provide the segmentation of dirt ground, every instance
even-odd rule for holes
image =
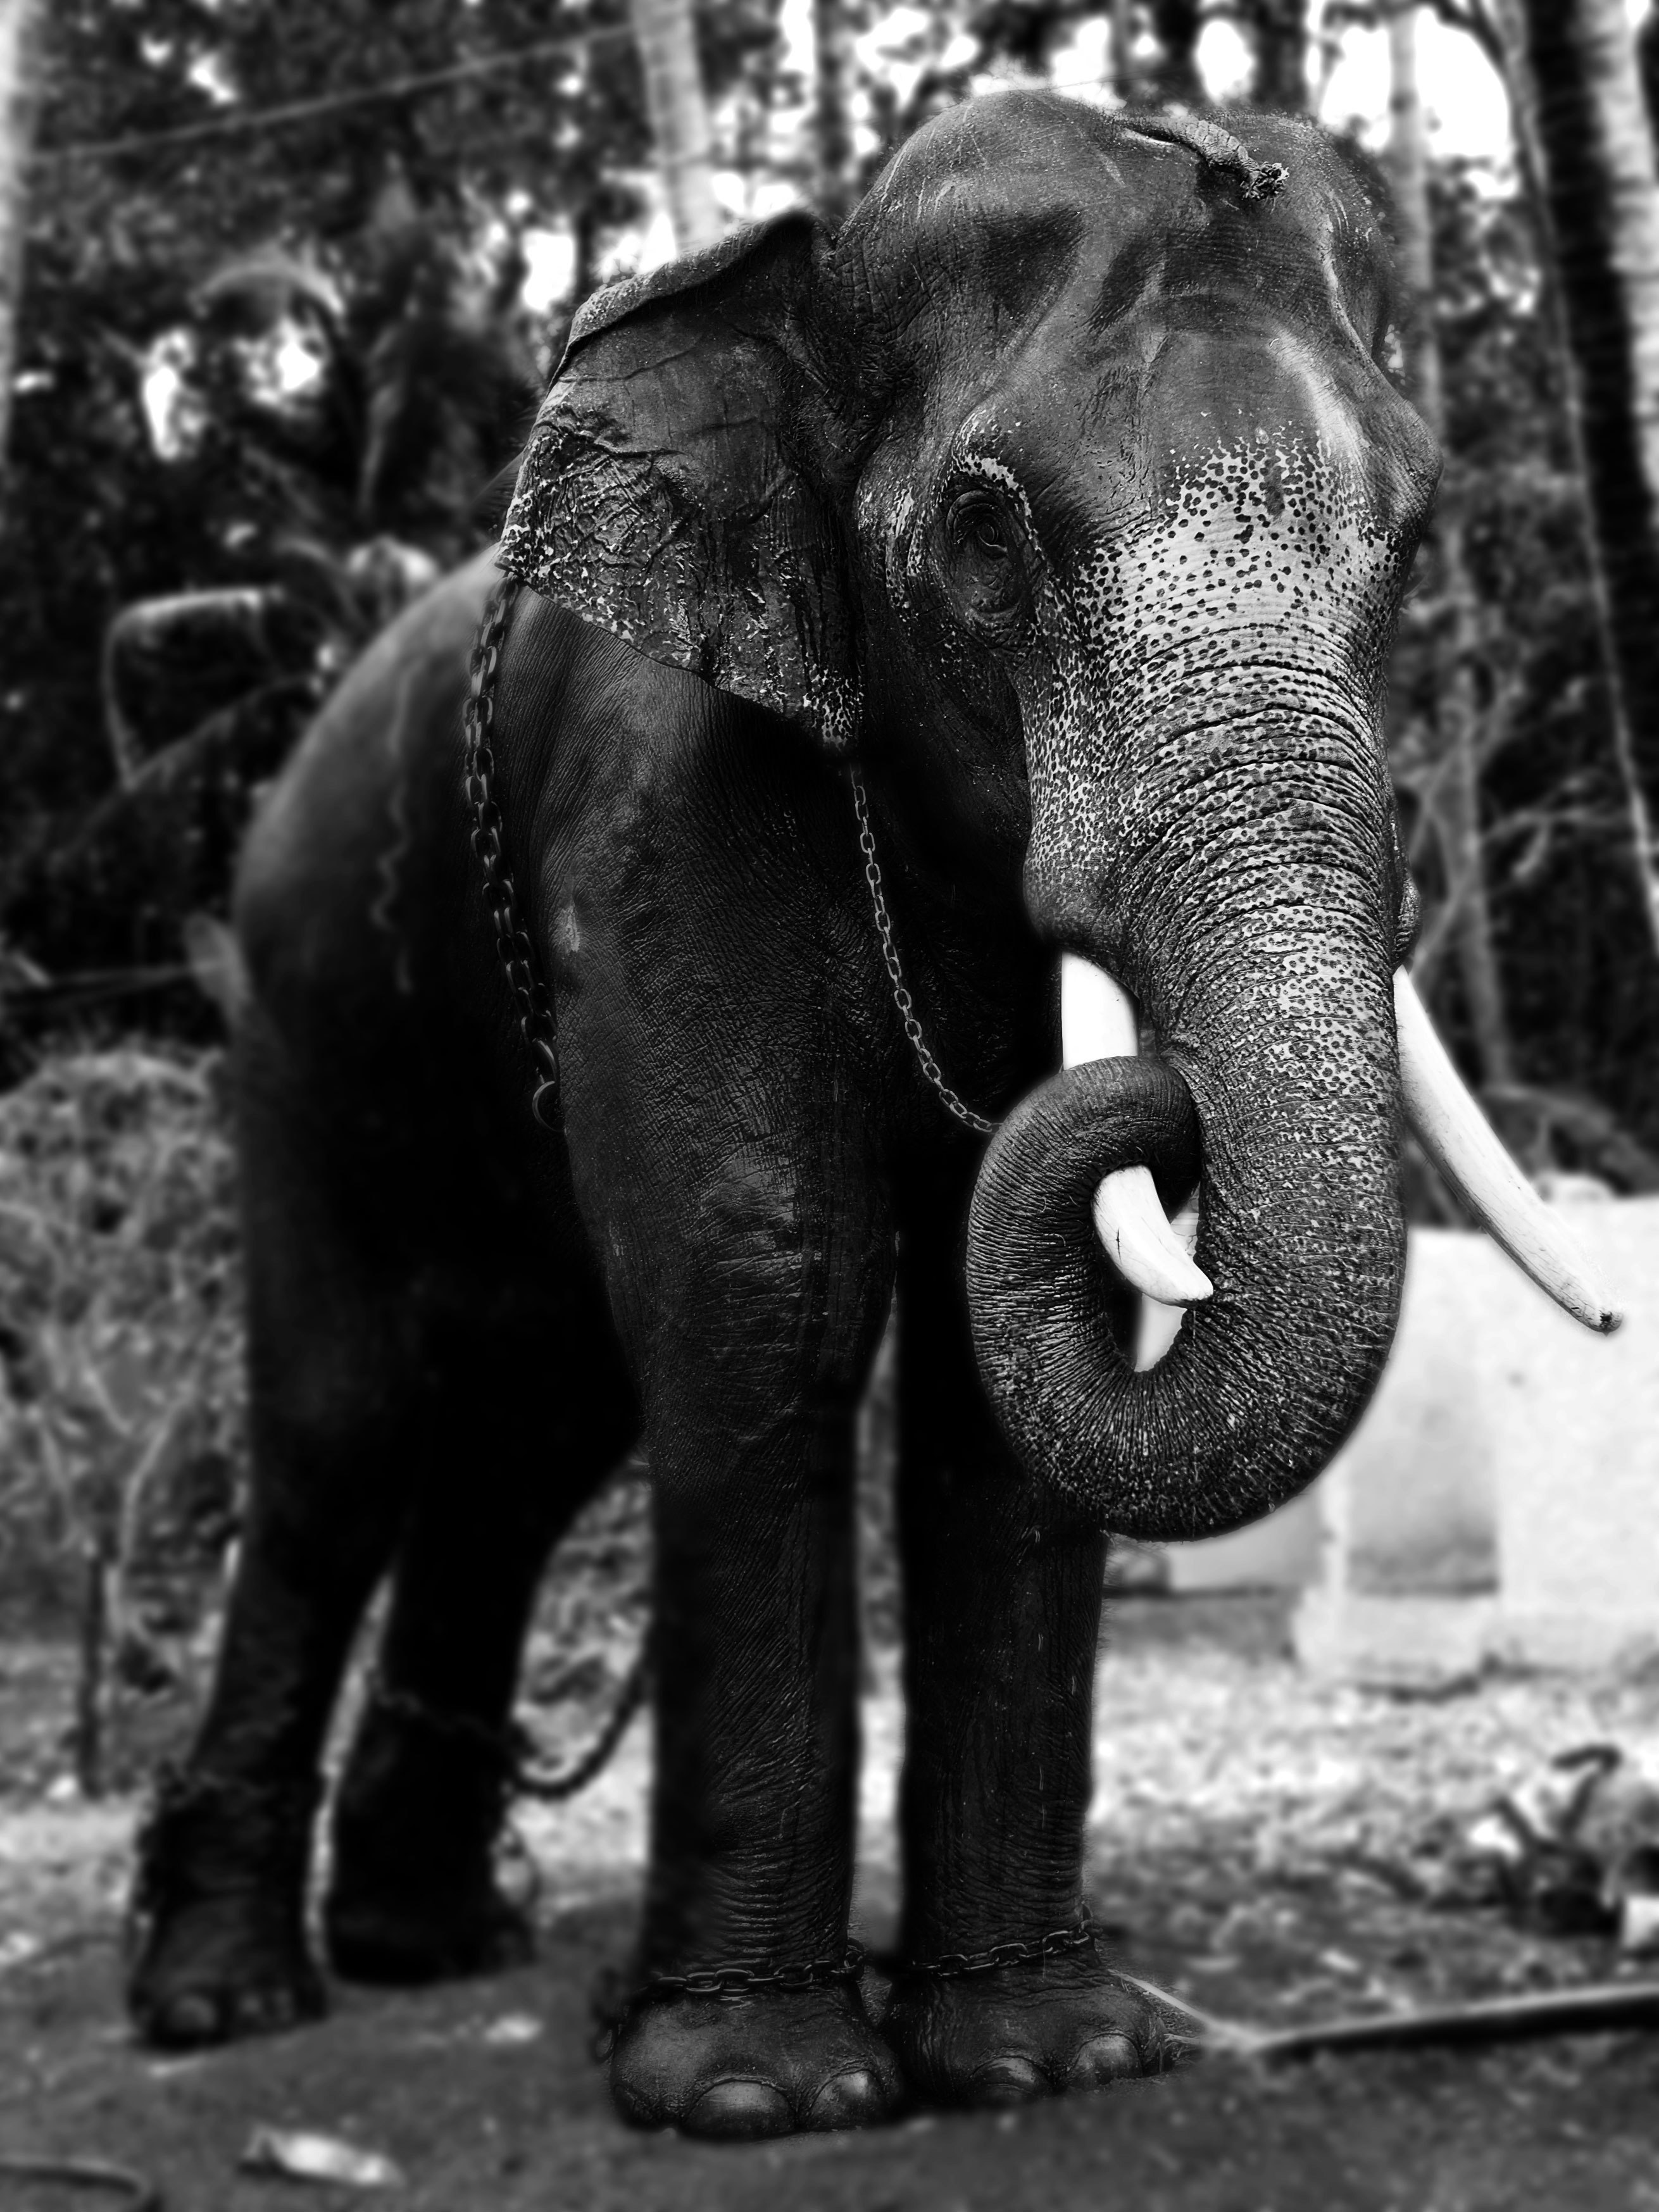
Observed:
[[[623,2130],[587,2052],[589,1984],[625,1950],[642,1865],[646,1730],[637,1723],[610,1771],[575,1806],[521,1821],[541,1881],[542,1958],[516,1974],[410,1996],[338,1990],[331,2018],[307,2032],[201,2057],[159,2061],[131,2048],[118,2006],[119,1918],[134,1799],[82,1805],[52,1781],[68,1692],[64,1656],[40,1647],[0,1647],[0,2158],[51,2154],[118,2161],[160,2187],[167,2212],[329,2212],[375,2197],[240,2173],[238,2160],[257,2124],[323,2130],[390,2155],[404,2178],[382,2201],[410,2212],[682,2212],[682,2208],[935,2212],[1128,2205],[1157,2212],[1659,2212],[1659,2036],[1607,2035],[1279,2064],[1210,2057],[1162,2081],[995,2116],[917,2115],[879,2132],[720,2149]],[[1469,1868],[1459,1841],[1480,1810],[1559,1752],[1599,1741],[1659,1776],[1659,1681],[1490,1678],[1461,1695],[1428,1703],[1310,1685],[1289,1662],[1275,1601],[1120,1600],[1100,1675],[1091,1895],[1117,1962],[1218,2015],[1264,2026],[1659,1971],[1619,1961],[1607,1939],[1548,1937],[1512,1927]],[[858,1925],[876,1946],[890,1936],[895,1897],[890,1801],[902,1725],[888,1668],[868,1704]],[[118,2197],[0,2177],[6,2212],[76,2212]]]

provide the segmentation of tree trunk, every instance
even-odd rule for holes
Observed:
[[[1147,90],[1152,105],[1171,103],[1201,106],[1206,98],[1196,61],[1196,49],[1202,26],[1199,0],[1152,0],[1152,21],[1159,52]]]
[[[853,203],[853,139],[848,105],[852,54],[845,0],[813,0],[812,15],[816,79],[814,112],[817,197],[827,220],[837,224]]]
[[[1416,51],[1417,0],[1406,0],[1391,11],[1388,22],[1390,67],[1389,136],[1384,160],[1395,199],[1397,268],[1407,295],[1403,334],[1408,388],[1419,410],[1438,437],[1443,431],[1443,407],[1439,349],[1433,317],[1434,271],[1431,219],[1428,196],[1425,129],[1418,82]]]
[[[1255,50],[1250,99],[1257,107],[1294,112],[1305,111],[1309,98],[1307,68],[1309,39],[1308,0],[1247,0],[1239,15]]]
[[[1481,1083],[1488,1088],[1514,1081],[1513,1051],[1492,927],[1480,794],[1482,720],[1474,677],[1480,647],[1479,605],[1465,553],[1462,501],[1456,472],[1449,467],[1433,536],[1441,588],[1449,606],[1448,659],[1438,684],[1435,711],[1441,768],[1431,802],[1464,997],[1479,1054]],[[1438,438],[1444,435],[1443,383],[1434,313],[1434,262],[1425,125],[1417,77],[1415,0],[1404,0],[1389,15],[1390,134],[1385,159],[1395,203],[1397,264],[1407,297],[1404,337],[1408,388],[1419,411]]]
[[[647,109],[677,251],[684,255],[717,242],[725,227],[713,185],[712,137],[698,62],[690,0],[632,0],[634,29],[645,76]]]
[[[36,35],[39,0],[0,0],[0,475],[3,475],[15,365],[27,205],[27,175],[38,102]]]
[[[1114,95],[1125,105],[1134,104],[1139,90],[1133,52],[1133,23],[1132,0],[1110,0],[1109,23],[1109,82]]]
[[[1540,190],[1565,322],[1571,409],[1589,507],[1592,563],[1613,707],[1615,741],[1625,780],[1649,927],[1659,951],[1659,877],[1656,872],[1651,827],[1659,813],[1659,174],[1643,102],[1633,39],[1622,0],[1497,0],[1518,133]]]
[[[88,1537],[83,1553],[74,1719],[71,1734],[72,1758],[76,1786],[82,1798],[94,1801],[102,1795],[105,1765],[105,1723],[109,1672],[108,1544],[104,1535]]]

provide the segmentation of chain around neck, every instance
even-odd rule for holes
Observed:
[[[513,874],[507,863],[491,743],[495,680],[501,645],[518,588],[516,579],[505,578],[488,603],[471,654],[469,693],[463,713],[465,742],[465,787],[472,822],[472,845],[495,933],[498,956],[514,998],[519,1028],[537,1066],[538,1079],[531,1105],[537,1117],[545,1121],[544,1103],[557,1099],[558,1061],[553,1003],[526,928]],[[974,1112],[946,1082],[924,1036],[902,974],[885,898],[864,783],[856,768],[848,769],[865,871],[884,963],[896,1007],[922,1073],[949,1113],[966,1127],[988,1137],[998,1124]]]
[[[948,1084],[925,1039],[909,991],[904,981],[885,899],[864,783],[856,768],[849,768],[852,793],[860,828],[860,844],[883,959],[906,1035],[925,1077],[949,1112],[964,1126],[984,1136],[993,1134],[999,1124],[974,1112]]]

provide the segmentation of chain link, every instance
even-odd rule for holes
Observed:
[[[653,1976],[631,1990],[614,1972],[602,1976],[594,1993],[595,2056],[606,2058],[630,2021],[653,2004],[685,1996],[703,1997],[746,1995],[766,1988],[791,1991],[862,1979],[867,1957],[863,1945],[850,1938],[843,1958],[773,1966],[738,1962],[689,1970],[684,1974]],[[949,1954],[932,1960],[881,1964],[896,1979],[913,1977],[942,1979],[972,1975],[1085,1950],[1094,1946],[1097,1930],[1086,1906],[1076,1925],[1052,1930],[1032,1941],[1002,1942],[975,1954]]]
[[[972,1954],[952,1953],[928,1961],[903,1960],[896,1970],[899,1976],[951,1978],[976,1974],[1091,1948],[1097,1935],[1091,1917],[1085,1907],[1077,1925],[1050,1931],[1040,1938],[1026,1942],[1005,1942]]]
[[[514,1001],[520,1033],[541,1073],[532,1103],[537,1119],[550,1127],[544,1102],[557,1098],[558,1067],[554,1009],[526,927],[514,878],[506,862],[500,806],[495,794],[495,768],[490,738],[493,719],[493,684],[518,582],[508,577],[491,596],[470,656],[470,690],[464,709],[466,794],[473,820],[471,844],[482,872],[483,894],[494,923],[498,953]],[[972,1110],[947,1082],[926,1039],[898,957],[862,778],[854,768],[850,778],[864,865],[883,960],[904,1031],[926,1079],[951,1115],[981,1136],[993,1134],[998,1124]]]
[[[653,1976],[632,1989],[619,1972],[608,1969],[599,1977],[592,1993],[592,2015],[596,2032],[592,2046],[596,2059],[606,2060],[631,2021],[654,2004],[683,1996],[706,1997],[738,1996],[772,1988],[788,1992],[861,1981],[866,1969],[866,1951],[860,1942],[849,1938],[842,1959],[789,1963],[776,1966],[737,1962],[688,1970],[684,1974]]]
[[[860,1979],[865,1970],[865,1947],[851,1939],[841,1960],[822,1960],[769,1966],[738,1962],[690,1970],[684,1974],[653,1976],[641,1987],[637,2001],[647,2002],[683,1995],[699,1996],[742,1995],[769,1987],[789,1992]]]
[[[532,1110],[544,1127],[554,1127],[543,1107],[549,1099],[556,1103],[559,1073],[554,1011],[528,932],[502,841],[502,816],[495,792],[496,773],[491,743],[494,702],[493,687],[508,620],[520,586],[516,579],[505,578],[488,602],[469,658],[470,690],[463,711],[465,796],[472,816],[471,847],[482,872],[483,895],[494,925],[497,953],[514,1001],[520,1030],[540,1076],[532,1098]]]
[[[945,1079],[939,1066],[927,1042],[902,973],[886,902],[864,785],[857,769],[849,769],[853,798],[860,828],[860,844],[884,963],[889,977],[894,1002],[902,1022],[905,1033],[924,1074],[948,1111],[961,1123],[981,1135],[992,1135],[999,1124],[972,1111]]]
[[[647,1652],[641,1649],[595,1741],[568,1769],[551,1774],[534,1764],[538,1750],[528,1729],[517,1721],[501,1729],[461,1712],[434,1707],[408,1691],[390,1687],[377,1675],[369,1687],[368,1698],[379,1711],[414,1723],[434,1735],[474,1743],[499,1765],[508,1795],[542,1802],[559,1802],[576,1794],[594,1779],[611,1758],[648,1693],[650,1674]]]

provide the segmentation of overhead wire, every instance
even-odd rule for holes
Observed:
[[[471,79],[544,59],[588,52],[598,45],[632,38],[629,25],[623,23],[471,58],[438,70],[410,73],[375,84],[284,103],[263,109],[236,111],[158,131],[33,149],[30,165],[38,167],[112,158],[165,147],[289,127],[356,107],[417,96]]]

